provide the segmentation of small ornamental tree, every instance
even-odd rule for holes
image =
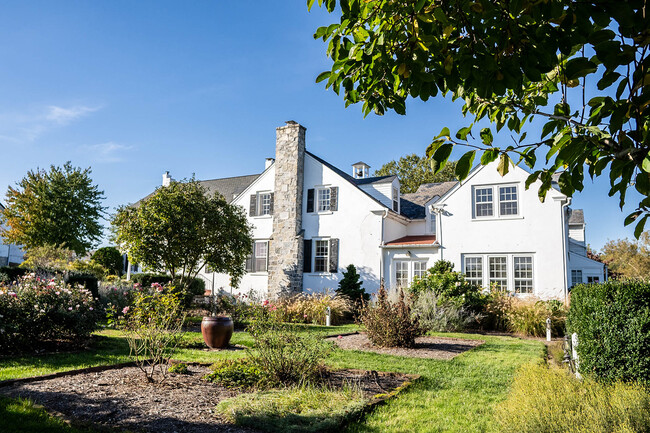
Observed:
[[[117,248],[111,246],[107,247],[99,248],[92,256],[92,261],[102,266],[107,270],[109,274],[114,275],[121,275],[122,270],[123,266],[123,259],[122,255]]]
[[[71,162],[66,162],[63,167],[50,166],[49,171],[39,169],[30,172],[14,187],[9,186],[6,196],[7,207],[0,215],[0,220],[4,220],[8,228],[0,231],[6,242],[21,244],[29,249],[49,245],[61,245],[81,256],[102,238],[103,228],[99,221],[104,215],[104,209],[101,205],[104,195],[90,179],[91,168],[84,169],[72,167]]]
[[[122,206],[112,220],[115,241],[123,251],[127,251],[131,262],[140,263],[151,270],[168,272],[177,283],[180,289],[186,291],[192,280],[196,277],[202,266],[207,265],[216,272],[230,274],[232,287],[236,287],[245,271],[245,259],[251,253],[252,243],[249,224],[242,208],[230,204],[219,194],[210,195],[198,182],[193,179],[185,182],[173,182],[168,186],[159,187],[154,193],[136,206]]]
[[[343,274],[343,279],[339,282],[339,286],[336,290],[337,295],[349,297],[348,298],[356,304],[369,301],[370,295],[362,287],[363,282],[360,280],[360,276],[357,272],[356,268],[353,264],[349,264]]]

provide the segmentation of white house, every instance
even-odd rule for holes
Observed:
[[[23,262],[24,258],[24,254],[21,246],[14,244],[5,244],[4,240],[0,233],[0,267],[5,266],[16,266]],[[4,211],[5,207],[0,203],[0,214]],[[7,228],[3,224],[2,229]]]
[[[399,179],[395,176],[369,177],[369,165],[362,162],[354,164],[350,175],[305,149],[305,128],[292,120],[276,130],[276,159],[266,158],[265,170],[261,174],[203,181],[208,190],[217,191],[233,203],[244,208],[253,227],[254,252],[247,262],[247,271],[238,288],[230,288],[228,275],[201,271],[208,288],[244,293],[253,290],[264,296],[274,297],[306,290],[319,291],[336,288],[346,266],[351,263],[356,266],[368,291],[377,291],[382,278],[389,287],[405,286],[440,259],[449,260],[472,281],[482,286],[495,282],[518,294],[563,299],[575,283],[605,280],[605,265],[587,258],[583,212],[569,209],[571,199],[552,188],[543,204],[537,197],[537,183],[527,191],[523,185],[529,173],[515,166],[507,176],[501,177],[493,166],[477,166],[465,181],[422,185],[416,193],[401,195]],[[168,184],[171,179],[168,172],[163,177],[163,185]]]

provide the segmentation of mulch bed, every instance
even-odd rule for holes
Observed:
[[[375,346],[369,339],[365,333],[353,334],[326,338],[327,340],[335,342],[341,349],[348,350],[368,351],[383,354],[408,357],[448,360],[460,354],[486,342],[482,340],[471,340],[442,337],[428,337],[430,336],[418,337],[415,340],[416,344],[414,348],[387,348]]]
[[[50,412],[72,422],[76,425],[86,425],[97,428],[163,433],[168,432],[198,433],[203,432],[254,432],[255,430],[230,424],[217,414],[214,409],[218,402],[236,395],[242,392],[228,389],[200,379],[211,370],[205,365],[188,365],[190,374],[169,374],[163,383],[147,383],[138,367],[127,367],[80,373],[45,379],[30,378],[0,385],[0,395],[13,398],[27,398],[43,406]],[[376,404],[376,394],[387,394],[417,377],[409,375],[358,370],[343,370],[329,373],[324,379],[331,385],[337,387],[347,383],[357,386]]]

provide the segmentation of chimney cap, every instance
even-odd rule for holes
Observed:
[[[355,166],[361,166],[370,167],[369,165],[364,162],[360,161],[351,165],[354,167]]]
[[[296,125],[299,123],[293,120],[289,120],[284,122],[288,125]]]

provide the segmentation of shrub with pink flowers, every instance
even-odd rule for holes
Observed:
[[[0,284],[0,350],[5,351],[13,351],[36,347],[44,343],[68,340],[77,342],[88,336],[96,329],[102,314],[90,292],[81,286],[66,285],[61,278],[43,279],[29,273],[11,285]]]

